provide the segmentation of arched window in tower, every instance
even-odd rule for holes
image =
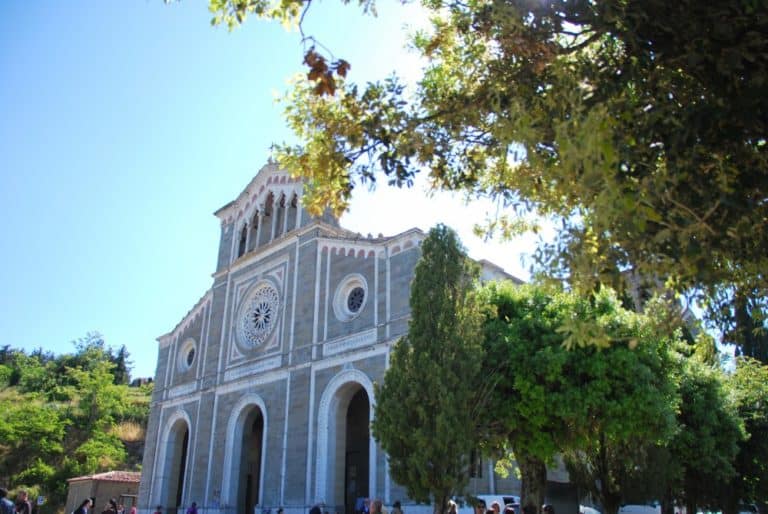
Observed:
[[[245,253],[247,240],[248,228],[247,224],[245,224],[241,231],[238,249],[237,258],[241,257]]]
[[[293,230],[297,228],[298,202],[298,198],[296,194],[293,194],[287,210],[287,231]]]
[[[254,250],[258,245],[259,221],[259,214],[258,209],[254,214],[251,223],[250,234],[249,238],[248,251]]]
[[[261,230],[259,231],[258,246],[260,246],[269,243],[272,239],[273,223],[274,215],[273,217],[274,195],[270,192],[267,197],[264,204],[263,215],[261,221]]]
[[[276,209],[275,220],[275,238],[277,238],[284,233],[285,229],[284,225],[286,216],[285,217],[286,209],[286,200],[285,195],[281,195]]]

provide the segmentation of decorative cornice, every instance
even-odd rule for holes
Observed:
[[[323,344],[323,357],[334,355],[351,350],[371,345],[376,343],[378,330],[377,327],[366,331],[328,341]]]
[[[168,399],[177,398],[183,396],[188,395],[196,391],[198,385],[196,381],[193,381],[188,383],[175,386],[167,390],[167,395]]]
[[[388,255],[393,255],[420,245],[421,241],[427,236],[418,228],[413,228],[396,235],[387,237],[380,236],[376,237],[359,235],[353,238],[347,237],[330,238],[326,237],[319,238],[320,252],[329,252],[334,255],[351,256],[359,258],[371,258],[377,256],[382,259]]]
[[[274,254],[289,246],[296,244],[302,236],[317,230],[323,233],[316,238],[319,240],[342,240],[349,237],[350,232],[343,228],[331,225],[319,220],[317,220],[303,227],[290,232],[287,236],[276,239],[245,254],[238,258],[228,266],[212,274],[212,278],[216,279],[239,270],[252,264],[256,261],[262,261],[268,259]]]
[[[244,377],[257,375],[266,371],[273,370],[279,368],[282,363],[281,355],[277,355],[249,365],[245,365],[235,368],[230,369],[225,372],[224,378],[225,382],[231,382]]]

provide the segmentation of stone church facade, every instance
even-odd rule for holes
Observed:
[[[263,514],[284,507],[286,514],[305,514],[311,505],[322,500],[330,513],[352,514],[357,497],[381,498],[388,505],[397,500],[409,505],[404,489],[389,477],[386,456],[368,431],[375,403],[373,384],[382,379],[393,343],[407,331],[410,286],[424,233],[416,228],[393,236],[364,237],[343,229],[333,217],[311,218],[301,207],[302,184],[272,163],[265,165],[237,198],[214,213],[221,221],[218,260],[211,287],[170,333],[161,336],[138,502],[141,512],[151,512],[158,505],[171,514],[195,501],[205,514]],[[512,492],[520,487],[516,480],[495,476],[491,462],[478,466],[471,488],[476,493]],[[510,278],[501,269],[484,262],[485,278]]]

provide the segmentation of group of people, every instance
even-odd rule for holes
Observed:
[[[126,514],[126,510],[123,504],[118,504],[115,498],[111,498],[105,506],[104,510],[102,510],[101,514]],[[89,514],[89,512],[93,507],[95,502],[95,498],[86,498],[73,512],[72,514]],[[129,514],[137,514],[136,506],[134,505],[128,510]]]
[[[359,498],[355,506],[355,514],[403,514],[403,512],[400,501],[394,502],[391,513],[387,509],[384,505],[382,500],[380,499]],[[318,514],[311,511],[310,514]]]
[[[33,514],[32,506],[28,498],[28,493],[23,490],[18,492],[17,499],[15,503],[9,499],[7,489],[0,487],[0,514]],[[355,514],[404,514],[400,502],[396,500],[390,513],[383,504],[382,500],[378,499],[371,500],[365,497],[361,503]],[[475,514],[502,514],[501,505],[495,500],[488,509],[486,503],[482,498],[475,505]],[[126,514],[124,506],[117,503],[115,499],[111,497],[101,514]],[[72,514],[88,514],[95,502],[95,498],[86,498]],[[504,514],[536,514],[535,509],[528,505],[524,506],[521,512],[516,512],[513,506],[509,505],[504,508]],[[449,500],[448,507],[448,514],[458,514],[458,506],[453,500]],[[319,502],[310,509],[309,514],[329,514],[321,512],[322,502]],[[192,502],[191,506],[186,510],[186,514],[198,514],[197,503]],[[555,514],[553,506],[548,504],[542,507],[543,514]],[[163,514],[162,507],[158,505],[153,514]],[[138,514],[135,504],[130,509],[128,514]],[[279,508],[276,514],[283,514],[283,509]]]
[[[23,490],[19,491],[17,495],[17,500],[14,504],[8,497],[8,490],[4,488],[0,488],[0,514],[32,514],[32,506],[28,498],[28,493]]]
[[[488,509],[485,501],[481,499],[475,505],[475,514],[501,514],[501,507],[500,503],[496,501],[492,502],[490,509]],[[516,511],[514,506],[508,504],[504,509],[504,514],[537,514],[534,506],[530,505],[526,505],[522,507],[522,512]],[[555,514],[555,510],[553,506],[549,504],[545,504],[542,508],[543,514]],[[457,506],[455,502],[449,500],[449,514],[457,514]]]

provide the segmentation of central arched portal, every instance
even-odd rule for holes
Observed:
[[[361,387],[356,391],[352,397],[346,410],[345,429],[344,468],[344,487],[345,495],[344,510],[345,514],[354,514],[358,498],[364,498],[369,496],[369,479],[370,457],[369,448],[370,432],[369,428],[370,406],[366,391]]]
[[[265,436],[268,432],[268,415],[265,403],[259,395],[253,393],[242,396],[232,409],[232,414],[227,424],[224,461],[225,465],[221,482],[222,502],[230,514],[254,514],[256,506],[262,502],[264,484],[263,475],[266,448],[265,443]]]
[[[252,407],[245,417],[242,428],[240,463],[238,473],[237,502],[237,514],[254,514],[254,507],[260,503],[261,466],[263,449],[264,423],[264,418],[261,411],[258,407]]]

